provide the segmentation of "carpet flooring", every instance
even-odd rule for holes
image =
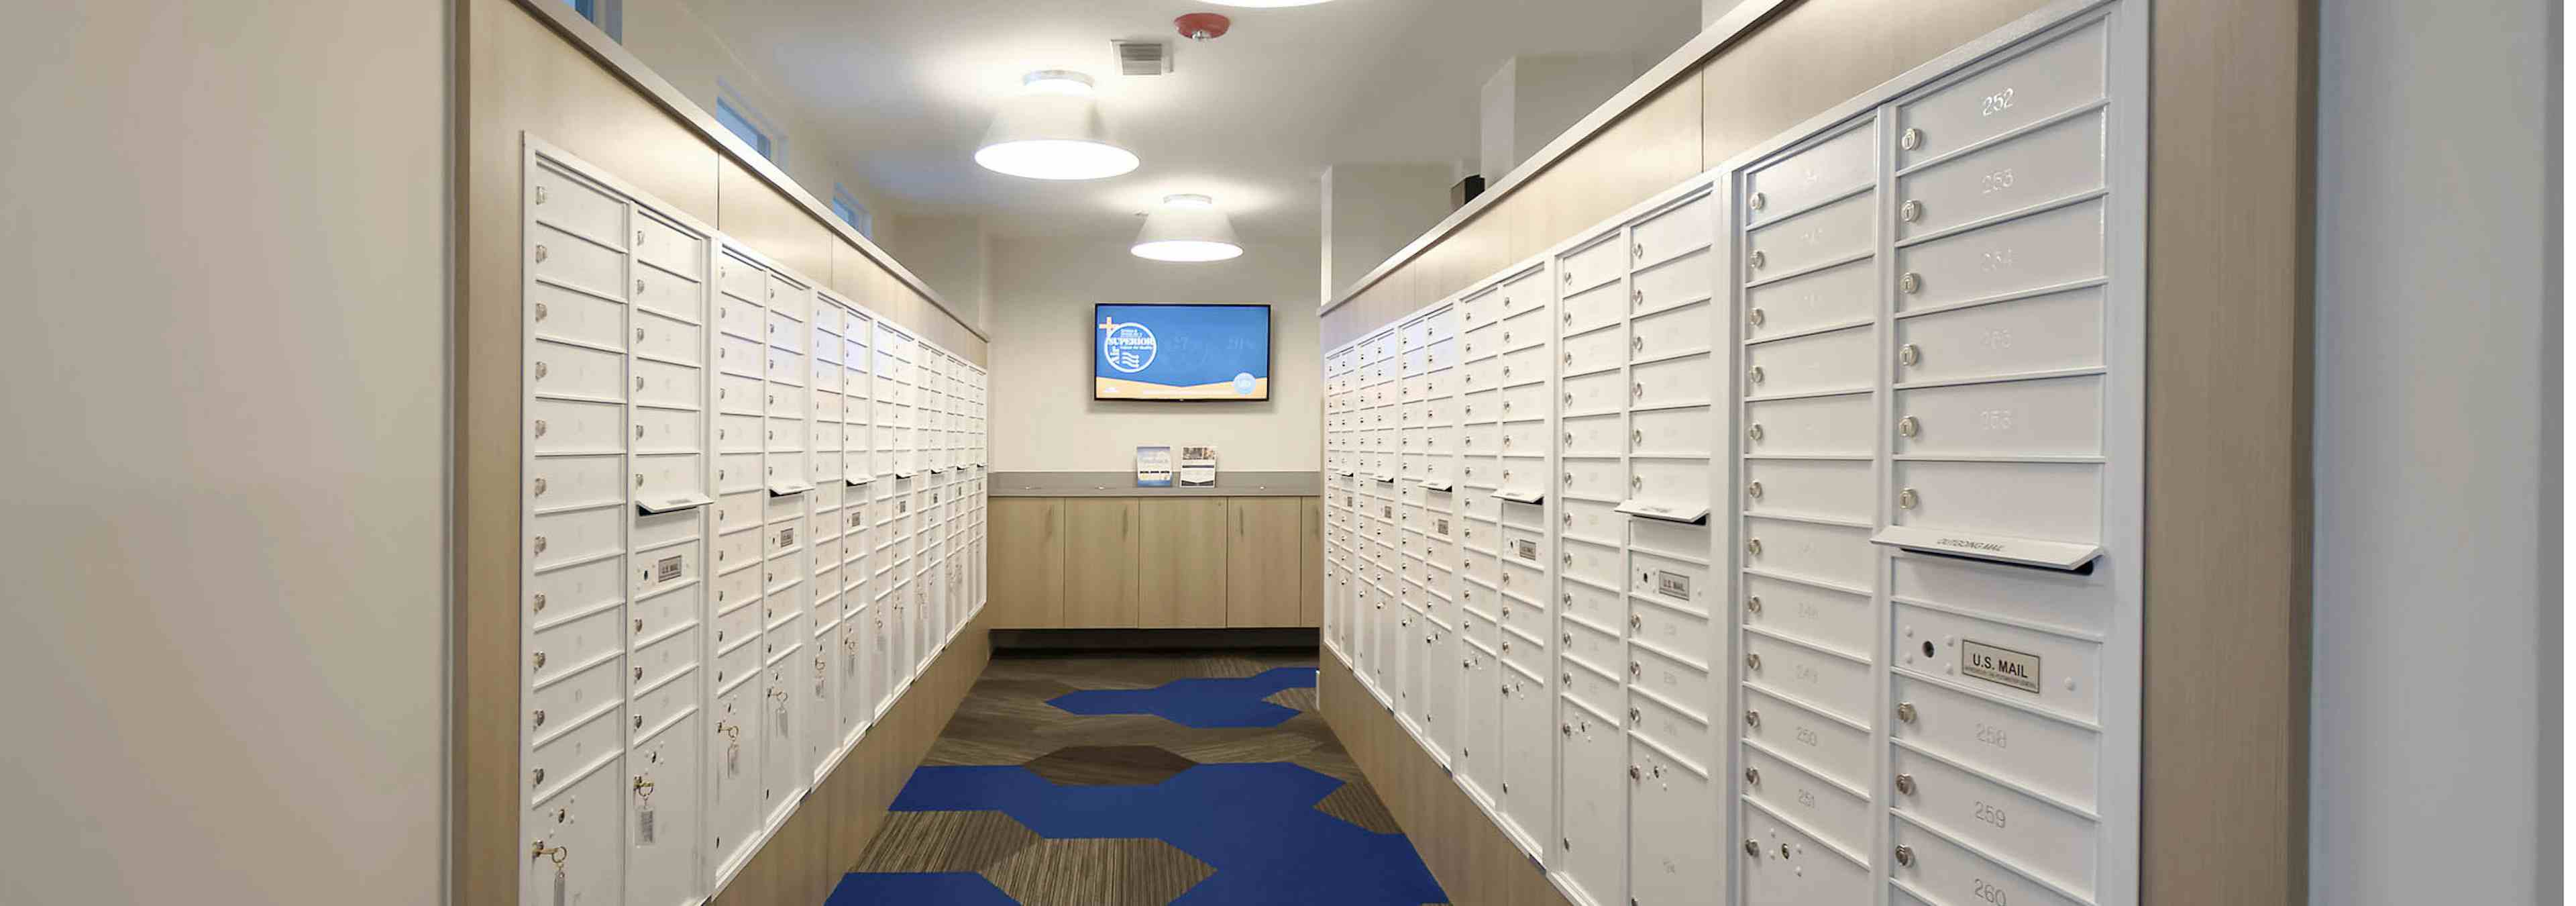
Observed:
[[[1408,906],[1443,903],[1445,896],[1387,809],[1316,712],[1314,655],[1229,653],[1191,655],[997,655],[896,800],[884,826],[831,896],[826,906],[972,904],[1059,906],[1334,904]]]

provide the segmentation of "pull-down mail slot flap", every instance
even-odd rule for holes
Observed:
[[[678,511],[707,505],[713,502],[712,498],[702,493],[692,492],[655,500],[637,500],[635,505],[640,515],[653,515]]]
[[[1632,499],[1623,502],[1614,508],[1616,512],[1632,516],[1693,525],[1705,525],[1710,511],[1706,504],[1690,505],[1669,505]]]
[[[1422,487],[1428,490],[1440,492],[1450,492],[1454,490],[1453,484],[1447,480],[1427,479],[1420,483]]]
[[[813,485],[802,483],[792,483],[774,482],[768,485],[768,491],[772,497],[784,497],[807,492],[814,489]]]
[[[1531,505],[1538,505],[1543,504],[1545,495],[1541,492],[1509,489],[1495,490],[1489,495],[1494,498],[1509,502]]]
[[[2080,570],[2103,552],[2100,545],[2052,541],[1904,526],[1890,526],[1879,531],[1871,540],[1876,544],[1929,553],[1986,560],[2066,571]]]

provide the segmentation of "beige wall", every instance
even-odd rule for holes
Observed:
[[[442,903],[447,337],[447,3],[146,2],[21,4],[0,39],[0,79],[11,98],[13,141],[0,166],[0,273],[10,274],[11,328],[0,333],[1,472],[8,474],[0,665],[11,743],[0,795],[0,903]]]
[[[1320,356],[1316,321],[1309,313],[1318,261],[1314,243],[1245,241],[1246,255],[1228,262],[1188,264],[1147,261],[1130,255],[1127,240],[994,239],[995,316],[989,434],[995,471],[1130,471],[1136,446],[1214,444],[1221,471],[1312,471],[1320,468],[1321,420]],[[1273,306],[1273,401],[1186,404],[1091,400],[1091,311],[1097,302],[1263,302]]]

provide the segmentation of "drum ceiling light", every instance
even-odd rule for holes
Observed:
[[[1195,194],[1178,194],[1164,197],[1161,207],[1149,214],[1131,250],[1135,256],[1153,260],[1175,262],[1209,262],[1231,259],[1244,254],[1227,216],[1215,207],[1210,196]]]
[[[1058,70],[1029,72],[1019,93],[1004,102],[974,157],[978,165],[1007,175],[1046,180],[1090,180],[1122,175],[1139,167],[1140,159],[1133,153],[1110,142],[1095,103],[1091,78],[1081,73]]]

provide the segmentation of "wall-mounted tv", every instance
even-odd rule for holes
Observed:
[[[1270,306],[1258,304],[1135,304],[1097,303],[1092,320],[1095,400],[1185,401],[1255,401],[1271,399]]]

